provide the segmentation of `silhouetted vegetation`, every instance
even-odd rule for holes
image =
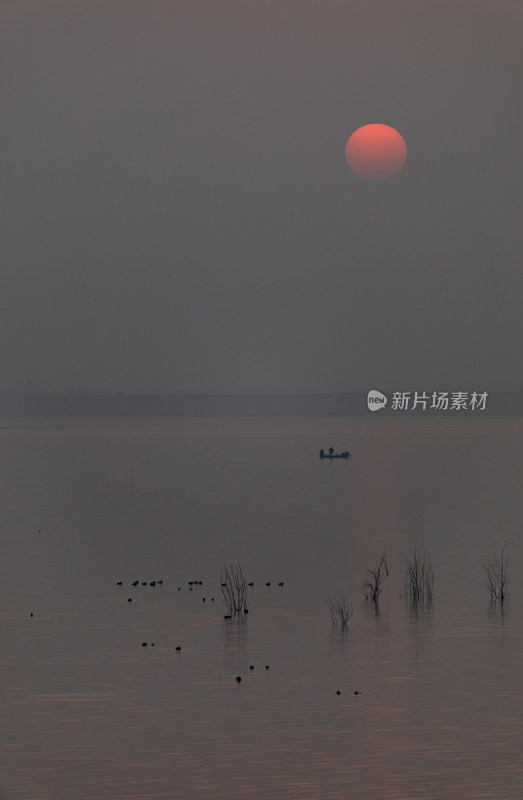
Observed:
[[[342,629],[346,627],[350,618],[352,617],[353,611],[352,603],[348,603],[343,594],[323,598],[331,614],[333,628],[338,626]]]
[[[242,614],[247,611],[247,583],[242,571],[240,563],[232,563],[228,566],[224,563],[224,567],[221,573],[221,585],[223,601],[227,608],[229,617]]]
[[[405,581],[404,596],[409,600],[412,605],[432,605],[434,592],[434,571],[430,561],[430,557],[425,549],[421,555],[418,549],[418,545],[416,544],[411,558],[407,558],[405,562]]]
[[[506,543],[502,549],[499,558],[495,552],[490,559],[483,563],[487,578],[486,586],[490,593],[492,602],[499,600],[502,606],[508,595],[508,562],[510,557],[505,555],[505,551],[508,546],[514,546],[510,543]]]
[[[376,562],[374,568],[367,571],[367,579],[361,587],[367,601],[371,600],[372,602],[377,603],[381,591],[381,585],[389,575],[385,552],[383,552],[379,562]]]

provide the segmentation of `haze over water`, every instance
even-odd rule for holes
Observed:
[[[441,800],[445,798],[512,800],[523,795],[523,669],[522,517],[523,423],[515,418],[449,417],[435,419],[325,418],[51,420],[52,430],[1,429],[0,580],[3,654],[0,794],[8,800],[223,800],[346,800]],[[428,549],[436,571],[434,607],[411,610],[402,599],[403,563],[417,541]],[[219,573],[223,562],[239,560],[251,587],[245,620],[223,620]],[[503,612],[490,604],[482,563],[509,541],[511,594]],[[391,569],[377,608],[365,602],[359,586],[384,549]],[[333,630],[323,597],[342,591],[355,607],[346,633]],[[330,446],[354,454],[348,461],[321,462],[317,452]],[[164,585],[132,587],[132,582],[160,580]]]

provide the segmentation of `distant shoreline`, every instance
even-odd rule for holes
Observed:
[[[469,419],[495,415],[523,415],[523,394],[490,393],[485,411],[418,411],[392,411],[390,407],[373,413],[367,409],[366,392],[348,394],[290,394],[198,395],[44,395],[38,396],[20,395],[0,396],[0,418],[99,417],[180,417],[184,416],[203,417],[298,417],[345,416],[392,417],[423,416],[427,418],[441,417]]]

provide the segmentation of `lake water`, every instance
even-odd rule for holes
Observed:
[[[519,800],[523,795],[523,491],[523,421],[470,415],[456,418],[331,418],[5,421],[5,425],[54,425],[55,429],[0,429],[2,686],[0,740],[0,795],[3,800],[266,800],[448,800]],[[417,542],[428,550],[436,572],[434,606],[411,608],[402,597],[404,561]],[[225,621],[219,585],[222,562],[239,561],[249,582],[248,616]],[[509,541],[511,594],[503,609],[490,603],[482,563]],[[377,607],[366,602],[360,590],[366,572],[385,549],[390,572]],[[347,631],[334,630],[323,598],[342,591],[355,609]],[[320,461],[318,451],[331,445],[354,454],[350,460]],[[131,582],[161,580],[164,585],[132,587]]]

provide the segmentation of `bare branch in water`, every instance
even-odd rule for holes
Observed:
[[[433,601],[434,591],[434,570],[430,561],[430,557],[425,549],[422,554],[419,553],[418,544],[415,544],[412,558],[407,558],[405,562],[405,582],[404,595],[410,602],[413,606],[424,605],[431,606]]]
[[[486,587],[490,593],[492,602],[499,600],[502,606],[509,594],[508,589],[508,562],[510,557],[505,555],[505,551],[508,546],[515,546],[511,543],[506,543],[501,551],[501,556],[499,557],[494,552],[490,560],[482,563],[487,577]]]
[[[339,626],[342,630],[346,627],[353,613],[353,605],[348,603],[344,595],[340,594],[324,598],[324,601],[328,608],[331,614],[333,628]]]
[[[362,587],[362,591],[365,595],[367,601],[371,600],[372,602],[377,603],[380,594],[382,590],[381,585],[389,575],[388,565],[386,559],[386,553],[383,551],[380,561],[375,564],[374,568],[367,571],[367,578]]]
[[[228,611],[228,616],[232,616],[239,615],[245,612],[247,604],[247,582],[243,575],[240,563],[232,563],[228,566],[224,563],[220,578],[223,601]]]

